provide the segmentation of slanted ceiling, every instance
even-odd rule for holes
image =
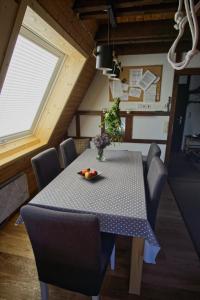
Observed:
[[[72,9],[73,1],[59,0],[39,0],[38,2],[47,13],[56,20],[58,24],[62,27],[83,50],[88,56],[88,58],[74,87],[67,103],[55,128],[49,142],[44,148],[53,147],[57,146],[66,135],[68,126],[71,122],[72,118],[83,98],[95,73],[95,62],[93,57],[91,54],[94,47],[94,42],[93,37],[96,32],[96,26],[94,21],[89,21],[83,22],[76,17]],[[36,190],[36,185],[30,162],[31,157],[32,157],[42,149],[38,149],[17,159],[2,167],[0,171],[0,183],[22,171],[26,173],[28,177],[29,189],[31,194],[34,194]],[[20,1],[9,0],[1,2],[0,12],[6,17],[0,16],[1,23],[0,35],[5,38],[0,54],[0,64],[2,63],[1,58],[7,47],[15,20],[19,9]]]

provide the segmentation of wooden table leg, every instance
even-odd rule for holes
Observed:
[[[131,258],[130,273],[129,289],[129,293],[132,294],[140,295],[141,282],[142,278],[143,259],[144,249],[144,238],[133,237],[132,242]]]

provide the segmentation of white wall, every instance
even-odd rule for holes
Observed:
[[[167,54],[151,54],[147,55],[131,55],[121,56],[120,59],[122,63],[122,66],[133,66],[156,65],[162,65],[163,67],[160,102],[152,104],[143,104],[140,102],[121,102],[120,106],[122,110],[142,110],[147,111],[151,110],[156,111],[166,111],[166,105],[169,98],[172,94],[174,71],[167,61]],[[96,75],[93,80],[90,87],[87,92],[78,110],[101,110],[109,107],[113,104],[109,100],[109,82],[107,76],[103,75],[101,71],[97,71]]]
[[[120,102],[120,109],[123,111],[129,110],[140,111],[167,111],[167,104],[169,99],[172,95],[174,71],[167,61],[167,54],[151,54],[147,55],[127,55],[119,57],[123,66],[135,66],[158,65],[163,65],[162,75],[161,90],[160,102],[153,103],[129,102]],[[109,101],[109,81],[107,76],[103,75],[101,71],[97,71],[95,76],[79,108],[80,111],[100,111],[110,107],[114,103]],[[133,127],[132,138],[139,139],[167,139],[168,125],[169,117],[167,116],[151,117],[135,116],[133,120]],[[98,121],[99,117],[91,116],[85,116],[79,120],[82,133],[82,136],[94,136],[99,133]],[[145,155],[149,149],[149,144],[123,143],[122,145],[118,145],[117,147],[129,150],[139,150]],[[68,134],[72,136],[75,131],[74,127],[75,125],[74,120],[69,129]],[[161,145],[162,151],[162,157],[164,158],[166,145]]]
[[[200,53],[199,53],[193,57],[190,62],[186,68],[200,68]]]
[[[132,102],[121,102],[120,107],[123,111],[129,110],[138,111],[166,111],[168,100],[172,95],[174,75],[174,71],[167,60],[167,54],[151,54],[147,55],[127,55],[119,57],[123,66],[133,66],[156,65],[162,65],[163,67],[160,102],[152,104],[147,104]],[[96,75],[93,80],[78,110],[95,111],[103,110],[110,107],[113,103],[109,101],[109,83],[107,77],[103,75],[101,71],[97,71]],[[157,139],[166,139],[167,137],[169,117],[164,116],[152,117],[134,116],[132,138]],[[93,136],[99,133],[98,123],[99,117],[87,116],[81,120],[81,126],[84,136],[88,136],[89,132]],[[113,147],[116,149],[139,150],[145,155],[149,149],[149,144],[128,143],[124,143]],[[200,53],[193,58],[186,68],[196,68],[200,67]],[[74,135],[76,124],[74,120],[68,131],[69,135]],[[166,145],[159,145],[162,149],[162,157],[164,158]]]
[[[169,99],[172,95],[174,71],[167,61],[167,54],[149,54],[147,55],[127,55],[119,57],[123,66],[134,66],[161,65],[163,66],[162,75],[160,102],[155,103],[127,102],[120,102],[120,108],[123,111],[129,110],[140,111],[167,111],[167,104]],[[100,111],[109,108],[113,104],[109,100],[109,82],[107,77],[103,75],[101,71],[97,71],[96,75],[93,80],[78,110]],[[139,139],[155,139],[166,140],[167,136],[169,116],[150,117],[140,116],[135,116],[133,119],[133,127],[132,138]],[[123,143],[122,145],[118,145],[117,148],[131,150],[139,150],[145,155],[149,148],[149,144],[138,144]],[[91,136],[95,136],[99,131],[98,126],[91,126]],[[94,118],[96,118],[96,122],[98,117],[87,116],[87,120],[88,124],[94,124]],[[164,158],[166,145],[161,145],[163,158]],[[87,136],[87,132],[83,132],[84,128],[82,130],[84,136]]]

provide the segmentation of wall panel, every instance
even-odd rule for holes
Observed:
[[[101,133],[101,129],[99,126],[101,123],[101,117],[99,116],[81,115],[80,118],[80,136],[83,137],[93,137],[96,135]]]
[[[132,134],[132,139],[149,139],[149,138],[157,140],[167,140],[168,124],[169,117],[167,116],[135,116],[133,119],[133,124],[132,129],[133,127]]]

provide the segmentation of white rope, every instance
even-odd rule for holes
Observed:
[[[168,60],[172,67],[177,70],[180,70],[186,67],[190,61],[193,56],[199,52],[197,48],[199,32],[198,23],[196,13],[200,7],[200,0],[195,6],[193,0],[184,0],[186,14],[185,16],[182,10],[183,4],[183,0],[179,0],[179,4],[178,9],[175,15],[174,19],[176,23],[174,26],[176,30],[180,30],[177,37],[169,50],[168,55]],[[192,49],[187,52],[182,62],[176,62],[175,60],[176,58],[175,51],[179,41],[183,35],[184,33],[185,26],[187,22],[189,23],[189,27],[191,32],[192,40]]]

